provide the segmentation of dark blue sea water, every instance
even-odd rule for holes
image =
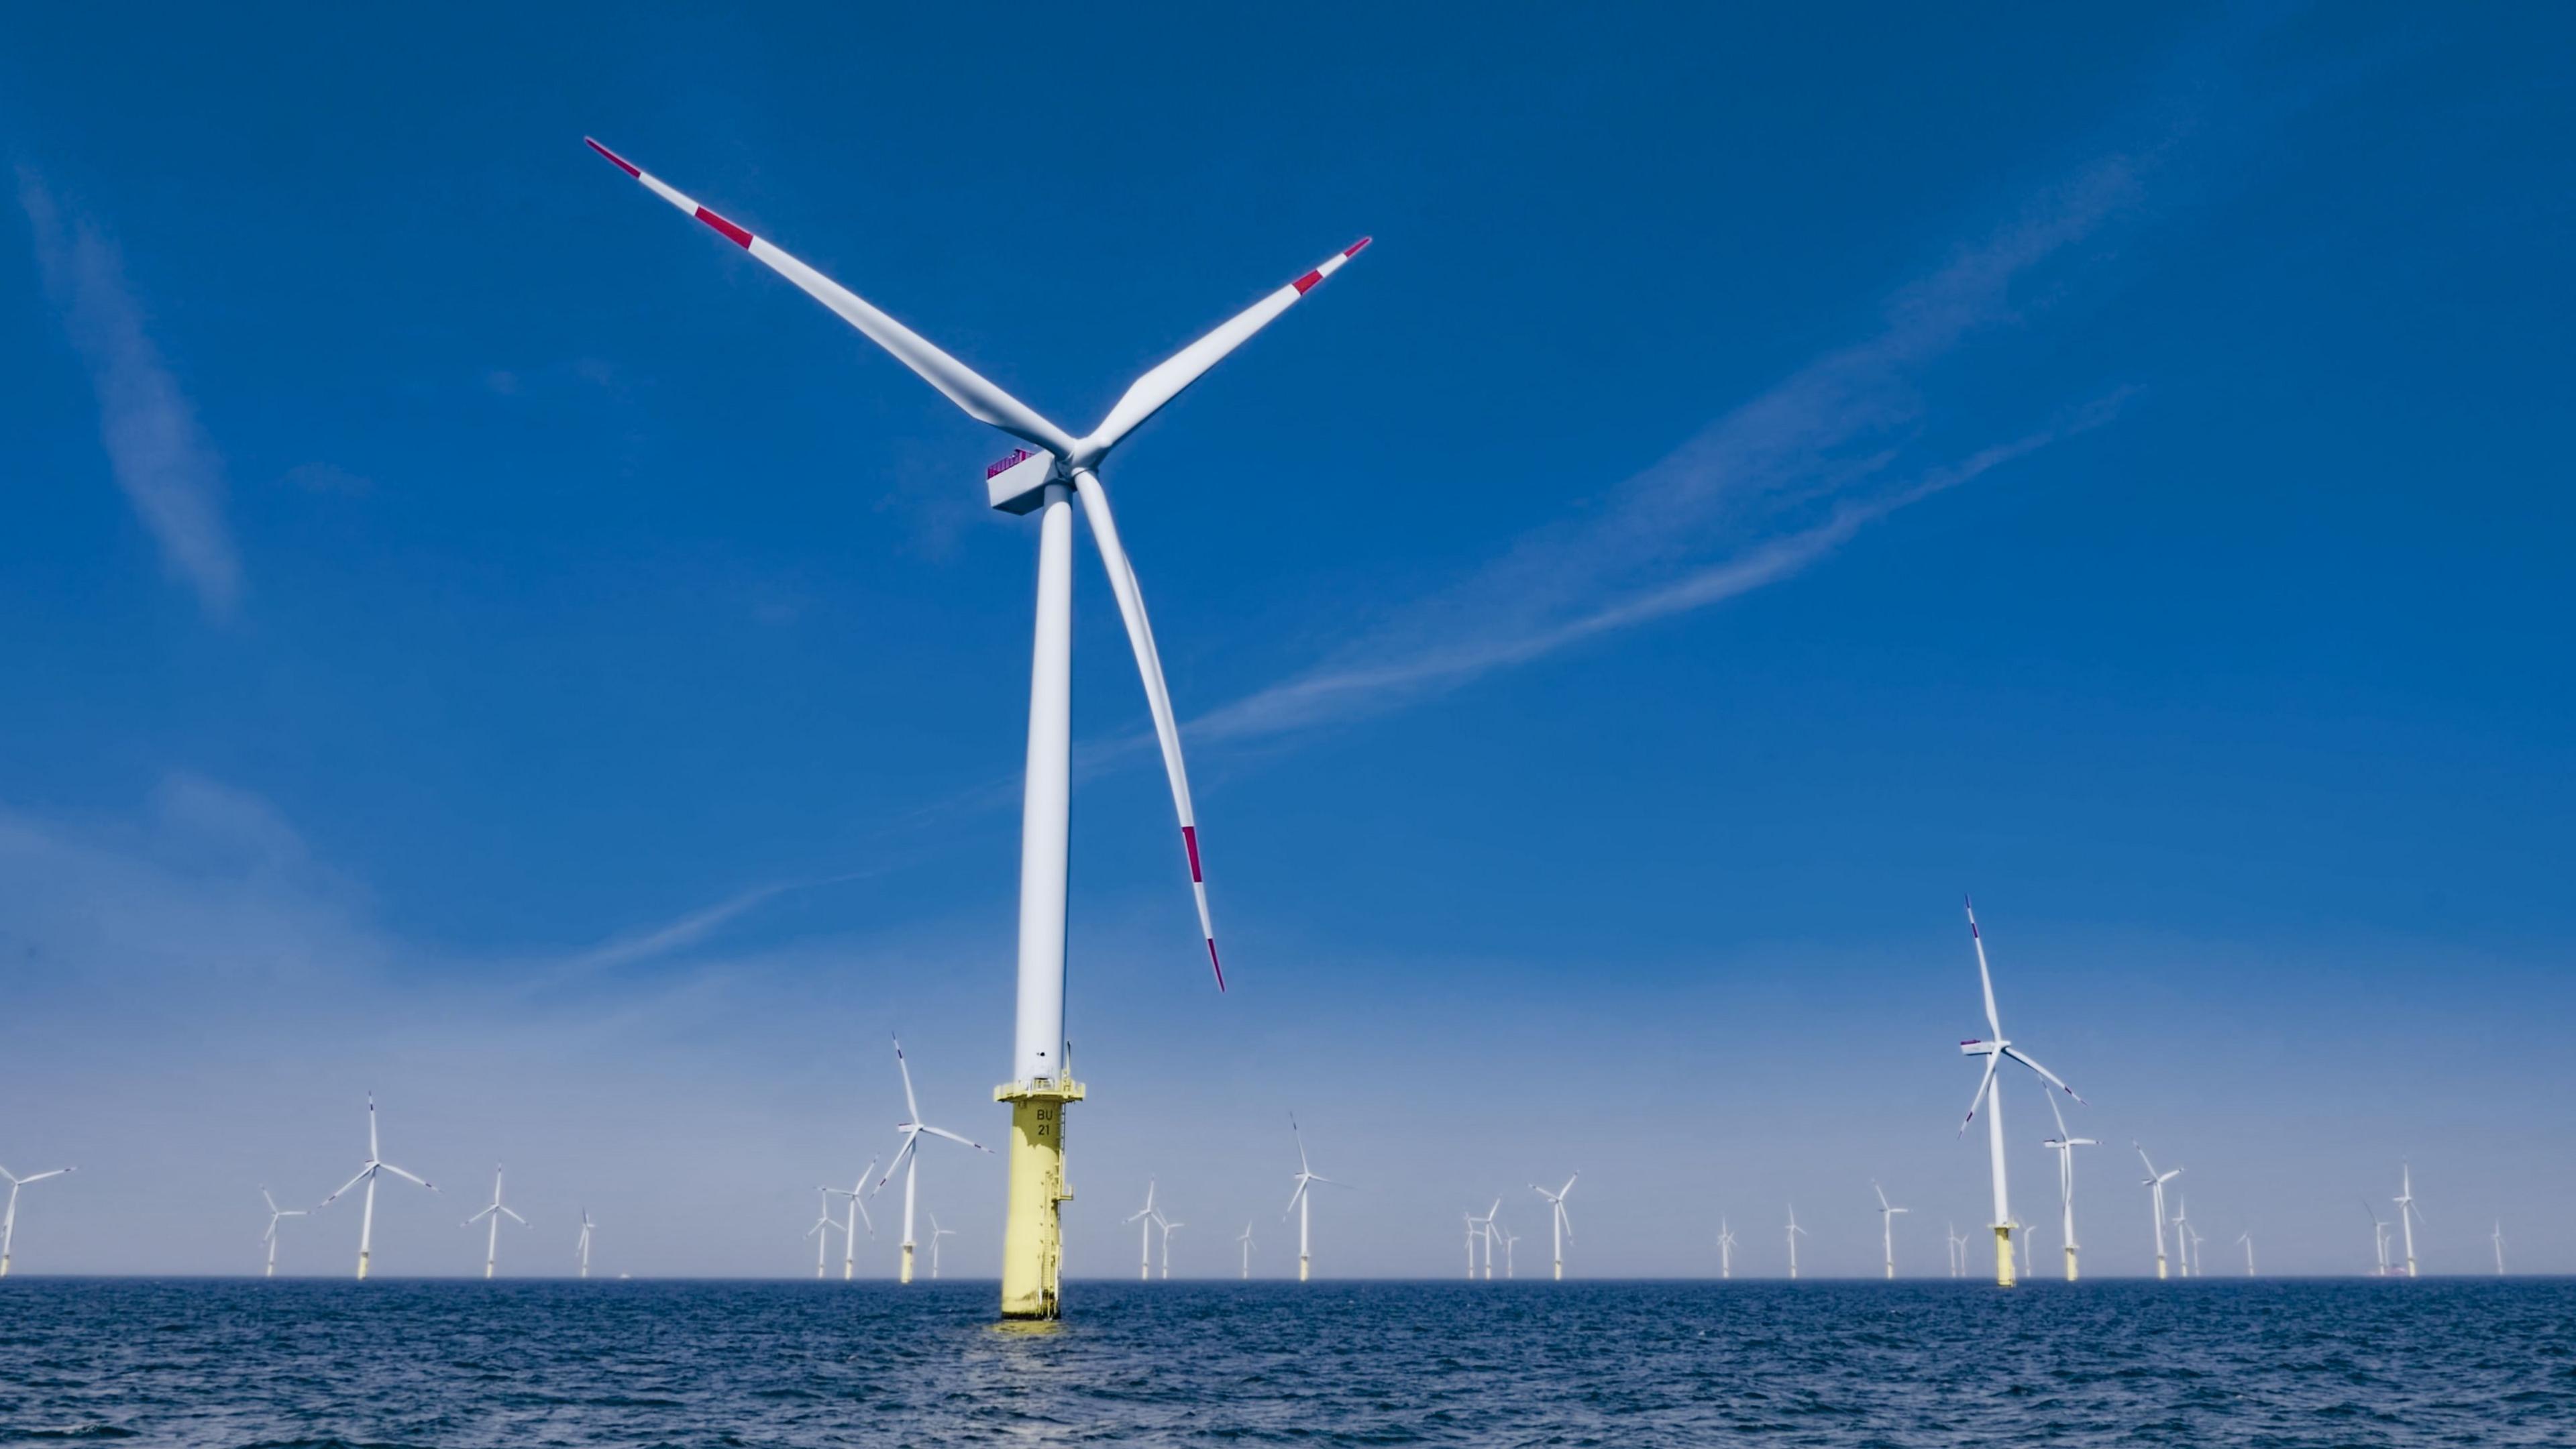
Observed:
[[[1069,1284],[1073,1316],[1052,1333],[998,1331],[991,1285],[117,1281],[11,1279],[0,1285],[0,1443],[111,1439],[151,1445],[445,1446],[1085,1444],[1498,1445],[2576,1445],[2576,1285],[2554,1280],[2035,1285],[2008,1293],[1956,1284]]]

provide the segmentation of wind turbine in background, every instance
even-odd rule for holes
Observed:
[[[1879,1200],[1882,1219],[1885,1278],[1892,1281],[1895,1276],[1892,1247],[1892,1224],[1894,1216],[1911,1212],[1908,1208],[1891,1205],[1879,1184],[1873,1179],[1872,1186]],[[2008,1243],[2008,1236],[2003,1240]]]
[[[2491,1234],[2491,1240],[2494,1250],[2496,1276],[2503,1276],[2505,1272],[2503,1248],[2500,1219],[2498,1219]]]
[[[495,1277],[498,1226],[501,1216],[505,1215],[525,1227],[531,1226],[525,1218],[503,1205],[502,1198],[503,1171],[500,1165],[496,1163],[493,1201],[489,1205],[466,1220],[463,1226],[469,1227],[488,1218],[490,1223],[487,1235],[487,1258],[483,1277],[488,1281]]]
[[[1969,899],[1965,909],[1979,969],[1984,1008],[1992,1039],[1963,1041],[1958,1046],[1963,1055],[1984,1057],[1985,1064],[1979,1085],[1959,1131],[1962,1137],[1982,1104],[1988,1109],[1991,1177],[1994,1205],[1993,1229],[1996,1239],[1998,1286],[2013,1287],[2015,1280],[2012,1235],[2016,1222],[2010,1211],[1998,1074],[2001,1062],[2008,1058],[2032,1070],[2038,1077],[2082,1101],[2073,1089],[2003,1037],[1995,995],[1982,938]]]
[[[2161,1281],[2168,1276],[2165,1240],[2164,1185],[2185,1170],[2179,1167],[2159,1174],[2140,1145],[2133,1141],[2149,1176],[2141,1183],[2151,1191],[2151,1213],[2154,1227],[2157,1276]]]
[[[931,1277],[935,1282],[940,1276],[940,1239],[946,1236],[955,1235],[957,1230],[948,1230],[940,1227],[934,1210],[928,1213],[932,1225],[931,1244]]]
[[[1492,1277],[1494,1247],[1497,1239],[1497,1221],[1501,1199],[1499,1195],[1482,1218],[1470,1217],[1469,1267],[1471,1280],[1475,1273],[1474,1256],[1477,1242],[1481,1240],[1483,1247],[1483,1280],[1490,1282]]]
[[[853,1210],[844,1223],[845,1237],[844,1282],[854,1281],[855,1273],[855,1244],[860,1224],[864,1223],[866,1232],[873,1239],[873,1220],[864,1205],[863,1194],[868,1176],[874,1172],[878,1160],[872,1157],[851,1190],[828,1189],[830,1195],[847,1198]]]
[[[1255,1245],[1252,1220],[1247,1220],[1245,1228],[1237,1240],[1241,1250],[1241,1279],[1248,1281],[1249,1275],[1249,1259],[1250,1253]]]
[[[0,1277],[6,1277],[12,1259],[15,1215],[20,1190],[26,1185],[71,1173],[78,1170],[74,1167],[57,1168],[19,1177],[0,1166],[0,1178],[5,1178],[10,1185],[5,1210],[0,1210]]]
[[[1461,1216],[1462,1220],[1466,1280],[1472,1283],[1477,1279],[1477,1248],[1480,1235],[1480,1223],[1476,1216],[1470,1212],[1462,1210]]]
[[[832,1188],[818,1185],[818,1217],[805,1234],[815,1239],[817,1253],[815,1275],[817,1282],[825,1281],[829,1230],[841,1227],[841,1222],[831,1217],[828,1210]]]
[[[367,1279],[370,1270],[372,1221],[379,1173],[389,1172],[435,1193],[437,1189],[425,1180],[381,1159],[376,1107],[370,1092],[367,1099],[369,1143],[369,1157],[356,1176],[322,1201],[315,1211],[325,1208],[353,1187],[364,1183],[361,1237],[356,1273],[357,1280]]]
[[[2190,1239],[2193,1271],[2196,1276],[2207,1276],[2204,1247],[2205,1240],[2195,1227],[2187,1227]]]
[[[1798,1269],[1796,1249],[1797,1238],[1807,1232],[1796,1223],[1793,1202],[1788,1205],[1788,1218],[1786,1229],[1788,1256],[1788,1276],[1793,1281],[1798,1278]]]
[[[2389,1225],[2378,1214],[2374,1205],[2365,1194],[2362,1198],[2366,1213],[2373,1224],[2375,1249],[2377,1261],[2375,1276],[2384,1278],[2390,1275],[2390,1262],[2388,1250]]]
[[[2401,1163],[2402,1180],[2401,1193],[2393,1200],[2400,1209],[2400,1223],[2403,1235],[2405,1276],[2411,1279],[2417,1277],[2417,1263],[2412,1230],[2416,1222],[2423,1220],[2411,1192],[2411,1164]]]
[[[1135,572],[1123,549],[1097,468],[1130,433],[1369,244],[1365,237],[1267,296],[1137,379],[1090,434],[1077,439],[947,353],[805,264],[591,141],[594,150],[661,198],[688,213],[825,305],[971,415],[1025,444],[986,470],[987,502],[1004,512],[1040,514],[1037,604],[1024,806],[1013,1080],[996,1094],[1013,1105],[1013,1147],[1004,1250],[1003,1309],[1005,1317],[1058,1317],[1063,1111],[1085,1094],[1062,1059],[1067,925],[1073,538],[1072,501],[1078,496],[1103,561],[1141,675],[1171,788],[1203,935],[1218,987],[1224,986],[1207,905],[1196,826],[1170,697]]]
[[[1949,1276],[1954,1279],[1962,1277],[1964,1272],[1965,1249],[1970,1240],[1957,1233],[1953,1222],[1947,1225],[1947,1244]]]
[[[2245,1250],[2246,1274],[2249,1278],[2255,1276],[2255,1254],[2249,1230],[2241,1235],[2238,1241]]]
[[[576,1246],[579,1264],[579,1277],[585,1280],[589,1277],[590,1259],[595,1224],[585,1208],[581,1211],[580,1228]]]
[[[1290,1211],[1297,1215],[1299,1230],[1299,1282],[1308,1281],[1310,1268],[1309,1206],[1311,1185],[1317,1183],[1340,1186],[1349,1186],[1312,1172],[1299,1130],[1292,1113],[1291,1118],[1292,1136],[1297,1146],[1300,1162],[1290,1203],[1282,1216],[1283,1222]]]
[[[1511,1233],[1507,1228],[1498,1228],[1505,1251],[1506,1263],[1505,1279],[1510,1280],[1516,1278],[1515,1263],[1515,1250],[1519,1235]]]
[[[1724,1216],[1722,1216],[1718,1245],[1721,1261],[1721,1280],[1731,1280],[1731,1256],[1736,1240]]]
[[[263,1186],[260,1191],[271,1215],[261,1241],[266,1245],[266,1262],[263,1276],[274,1278],[277,1244],[280,1233],[280,1224],[283,1217],[308,1215],[308,1210],[286,1210],[279,1207],[268,1190]]]
[[[885,1175],[879,1179],[873,1191],[881,1192],[898,1169],[905,1174],[903,1233],[899,1282],[912,1282],[915,1253],[915,1213],[917,1190],[918,1143],[924,1133],[949,1140],[988,1154],[992,1150],[959,1134],[922,1122],[903,1049],[897,1037],[893,1045],[905,1091],[908,1116],[898,1127],[902,1142]]]
[[[1160,1230],[1162,1250],[1161,1277],[1162,1281],[1168,1281],[1170,1266],[1170,1238],[1172,1233],[1186,1226],[1185,1222],[1169,1220],[1158,1215],[1155,1221]]]
[[[1125,1221],[1140,1224],[1140,1254],[1139,1281],[1150,1281],[1152,1274],[1152,1233],[1157,1217],[1155,1205],[1156,1180],[1149,1177],[1149,1190],[1143,1205],[1136,1213],[1130,1215]]]
[[[2045,1093],[2058,1127],[2057,1135],[2044,1141],[2043,1145],[2058,1153],[2060,1165],[2062,1232],[2066,1282],[2078,1280],[2078,1246],[2072,1209],[2073,1171],[2073,1148],[2085,1145],[2099,1145],[2095,1139],[2074,1137],[2067,1130],[2053,1095]]]
[[[1554,1278],[1561,1281],[1563,1274],[1563,1243],[1572,1233],[1565,1201],[1580,1172],[1570,1176],[1560,1188],[1553,1192],[1531,1183],[1531,1189],[1550,1203],[1554,1244]]]
[[[2193,1275],[2193,1259],[2187,1221],[2187,1198],[2178,1194],[2175,1213],[2170,1220],[2174,1232],[2180,1277],[2187,1279]]]

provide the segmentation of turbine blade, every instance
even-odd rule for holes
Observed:
[[[1371,243],[1364,237],[1295,280],[1273,292],[1138,378],[1080,447],[1085,461],[1095,461],[1220,361]]]
[[[527,1220],[513,1210],[503,1207],[499,1210],[523,1226],[530,1226]]]
[[[880,1177],[872,1192],[881,1192],[894,1175],[900,1170],[914,1151],[918,1140],[917,1132],[908,1129],[903,1141],[884,1175]]]
[[[1966,902],[1966,913],[1979,966],[1985,1011],[1994,1039],[2002,1040],[2003,1036],[1986,956],[1974,914],[1972,899]]]
[[[478,1211],[465,1220],[462,1225],[470,1227],[478,1223],[495,1212],[498,1206],[497,1204]]]
[[[437,1191],[431,1183],[407,1171],[389,1163],[379,1163],[381,1170],[395,1174],[427,1189]]]
[[[847,289],[766,241],[706,208],[588,137],[584,139],[592,149],[669,203],[696,218],[825,305],[977,420],[1063,456],[1073,450],[1073,442],[1063,431],[1011,395]]]
[[[935,1127],[924,1125],[920,1130],[929,1134],[953,1141],[982,1152],[991,1153],[992,1149],[956,1133]]]
[[[2028,1067],[2045,1080],[2082,1104],[2085,1100],[2060,1078],[2015,1047],[2005,1046],[2000,1053]]]
[[[375,1165],[371,1162],[368,1167],[362,1169],[351,1179],[320,1202],[316,1208],[326,1207],[338,1197],[365,1180],[375,1169]]]
[[[916,1124],[921,1120],[912,1084],[909,1076],[908,1065],[899,1038],[894,1038],[893,1043],[906,1094],[908,1121]]]
[[[1305,1193],[1309,1184],[1302,1177],[1297,1183],[1288,1202],[1281,1215],[1283,1220],[1294,1211],[1298,1203]]]
[[[1080,468],[1073,476],[1134,652],[1172,793],[1200,923],[1218,990],[1226,989],[1203,878],[1195,815],[1169,689],[1138,582],[1119,537],[1105,487],[1089,468]]]
[[[1996,1079],[1999,1054],[1986,1055],[1984,1071],[1958,1133],[1962,1138],[1968,1125],[1972,1124],[1975,1116],[1993,1087]]]

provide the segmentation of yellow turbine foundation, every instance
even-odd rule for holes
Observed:
[[[5,1277],[8,1271],[9,1259],[7,1256],[0,1256],[0,1277]]]
[[[1307,1281],[1309,1277],[1309,1261],[1307,1256],[1300,1254],[1298,1278],[1301,1283]]]
[[[994,1099],[1012,1104],[1001,1307],[1004,1319],[1049,1320],[1060,1318],[1061,1204],[1074,1196],[1066,1183],[1063,1162],[1066,1107],[1085,1098],[1085,1090],[1079,1082],[1035,1079],[996,1087]]]
[[[899,1276],[899,1284],[908,1284],[913,1281],[915,1245],[909,1241],[901,1245]]]
[[[2016,1283],[2014,1253],[2011,1238],[2011,1225],[1999,1224],[1993,1228],[1998,1254],[1997,1281],[1999,1287],[2013,1287]]]
[[[2078,1260],[2076,1247],[2070,1245],[2065,1250],[2065,1278],[2069,1283],[2078,1281]]]
[[[356,1277],[362,1281],[367,1278],[369,1269],[369,1253],[362,1251],[358,1263]]]

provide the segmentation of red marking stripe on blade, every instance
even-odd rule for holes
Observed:
[[[1182,826],[1181,830],[1188,856],[1193,883],[1202,883],[1201,866],[1194,826]]]
[[[750,247],[753,239],[752,234],[701,205],[694,212],[695,217],[746,250]]]
[[[1321,282],[1322,278],[1320,271],[1311,271],[1292,283],[1298,293],[1302,295]]]
[[[585,137],[585,143],[600,155],[622,170],[632,178],[640,179],[642,174],[638,168],[599,143],[594,139]]]
[[[1210,937],[1207,944],[1216,982],[1221,992],[1226,991],[1226,985],[1214,940]]]
[[[1373,243],[1373,237],[1364,236],[1345,250],[1343,257],[1353,257]]]

